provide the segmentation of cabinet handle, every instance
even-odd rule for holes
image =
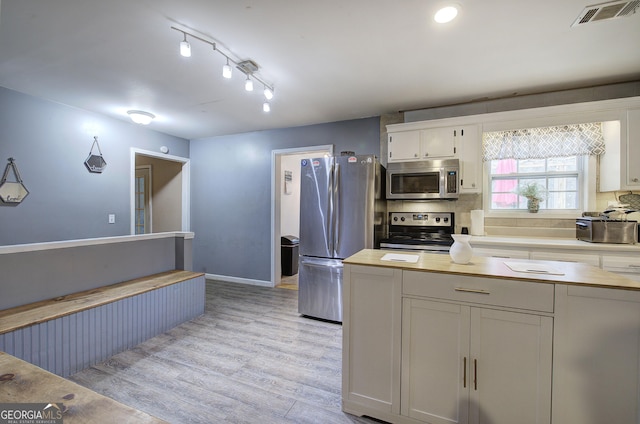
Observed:
[[[467,359],[468,358],[464,357],[463,364],[463,388],[466,388],[467,372]]]
[[[463,292],[479,294],[484,294],[489,295],[490,293],[489,291],[480,289],[473,289],[467,288],[455,287],[454,290],[458,292]]]
[[[477,390],[477,359],[474,359],[474,390],[478,391]]]
[[[640,268],[640,265],[629,264],[628,267],[633,268]]]

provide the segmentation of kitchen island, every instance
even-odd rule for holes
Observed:
[[[640,370],[640,283],[586,264],[473,256],[470,265],[454,264],[448,255],[422,253],[382,260],[390,251],[363,250],[344,261],[343,315],[343,410],[358,415],[366,415],[394,423],[566,423],[639,422]]]

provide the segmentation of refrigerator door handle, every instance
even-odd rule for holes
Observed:
[[[332,159],[331,164],[331,169],[329,173],[328,198],[328,208],[326,234],[326,238],[328,241],[328,245],[329,253],[332,254],[335,250],[335,241],[333,237],[334,233],[335,221],[334,215],[336,210],[334,202],[335,192],[335,185],[334,164]]]
[[[341,171],[339,163],[335,161],[334,170],[333,195],[334,202],[333,200],[333,211],[332,215],[334,220],[333,227],[333,256],[337,258],[340,248],[340,236],[339,232],[340,228],[340,196],[341,194],[339,189],[341,181]]]

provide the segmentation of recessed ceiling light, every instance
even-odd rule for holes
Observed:
[[[449,5],[438,10],[434,16],[434,20],[439,23],[446,23],[451,21],[457,16],[458,12],[458,6]]]

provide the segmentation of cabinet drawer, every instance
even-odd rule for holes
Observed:
[[[575,253],[568,253],[560,251],[545,252],[533,251],[531,254],[531,259],[538,260],[546,260],[566,262],[570,262],[585,263],[596,267],[600,267],[600,258],[599,254]]]
[[[490,305],[514,308],[550,312],[554,311],[554,284],[538,283],[516,280],[504,280],[456,275],[413,271],[403,271],[403,295],[412,296],[418,296],[457,301],[470,302],[485,305]]]
[[[529,250],[507,249],[481,248],[473,248],[474,255],[486,257],[508,258],[521,259],[529,259]]]
[[[602,268],[608,271],[620,273],[640,274],[640,258],[636,257],[619,257],[607,256],[603,255],[602,260]]]

